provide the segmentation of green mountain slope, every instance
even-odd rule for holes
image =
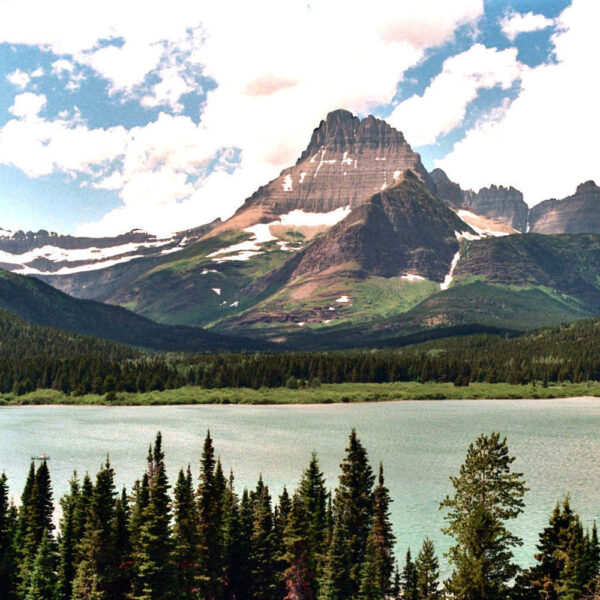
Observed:
[[[0,308],[36,324],[53,327],[112,340],[130,345],[162,350],[196,351],[215,350],[229,351],[250,348],[261,348],[265,345],[242,339],[237,339],[196,328],[186,327],[172,327],[158,324],[123,308],[104,304],[93,301],[75,299],[34,278],[13,274],[0,270]]]

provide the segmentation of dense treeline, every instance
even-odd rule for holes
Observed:
[[[395,537],[390,520],[390,498],[381,464],[376,475],[356,432],[352,430],[335,491],[330,494],[314,453],[293,494],[285,488],[275,503],[261,476],[254,490],[236,492],[233,475],[225,476],[209,434],[206,438],[196,482],[189,467],[179,472],[171,495],[160,433],[150,448],[145,472],[128,492],[115,490],[113,468],[107,458],[94,479],[72,477],[69,492],[60,500],[62,515],[57,533],[52,519],[54,507],[48,464],[31,465],[19,508],[10,503],[6,476],[0,476],[0,599],[9,600],[403,600],[576,600],[599,597],[600,548],[596,528],[586,531],[566,499],[554,509],[547,527],[541,533],[533,567],[522,570],[514,563],[513,550],[523,542],[510,531],[510,521],[523,512],[526,489],[521,473],[514,473],[506,442],[498,434],[482,435],[471,446],[457,476],[450,478],[455,492],[444,499],[439,507],[445,511],[446,531],[455,540],[447,555],[452,573],[441,583],[439,563],[432,540],[426,539],[414,560],[409,549],[400,570],[394,555]]]
[[[600,379],[600,320],[584,320],[568,326],[547,329],[510,339],[487,334],[444,339],[396,350],[362,350],[338,352],[301,352],[224,354],[163,354],[145,353],[119,344],[33,325],[4,313],[0,313],[0,346],[3,358],[0,364],[0,393],[20,395],[39,388],[52,388],[76,395],[118,392],[143,392],[188,386],[250,388],[315,385],[323,383],[415,381],[453,382],[457,385],[467,385],[471,382],[541,383],[570,381],[576,383]]]

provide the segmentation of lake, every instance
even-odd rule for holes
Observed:
[[[13,496],[20,496],[32,455],[48,454],[56,500],[67,488],[72,471],[95,473],[108,453],[116,471],[118,484],[129,486],[144,472],[147,449],[158,429],[162,431],[171,483],[180,467],[191,464],[195,477],[206,431],[209,427],[226,472],[233,468],[238,489],[254,486],[260,473],[275,495],[286,485],[293,490],[314,449],[331,487],[335,487],[350,428],[356,427],[374,468],[383,460],[387,484],[393,497],[392,514],[399,551],[403,555],[410,544],[414,554],[427,534],[435,541],[439,553],[447,548],[448,540],[440,531],[443,521],[438,502],[450,491],[449,476],[457,473],[470,442],[480,434],[497,431],[507,436],[511,454],[518,456],[513,466],[524,473],[529,487],[525,513],[512,527],[526,542],[517,553],[520,563],[530,563],[540,529],[544,526],[555,501],[570,492],[573,505],[587,526],[600,517],[600,399],[585,398],[552,400],[431,401],[354,404],[258,406],[224,405],[145,407],[84,407],[52,406],[0,408],[0,471],[6,471]]]

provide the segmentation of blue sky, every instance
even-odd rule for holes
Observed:
[[[173,0],[166,14],[159,3],[91,1],[84,8],[72,0],[43,3],[38,0],[7,0],[0,36],[0,228],[102,235],[140,227],[160,233],[195,226],[217,217],[228,217],[254,189],[294,162],[316,126],[329,110],[345,107],[362,116],[373,112],[404,132],[429,169],[440,166],[464,186],[476,188],[493,183],[513,185],[524,191],[528,203],[568,195],[581,180],[600,178],[600,162],[593,141],[598,138],[598,92],[588,81],[597,70],[598,42],[591,26],[600,16],[595,0],[502,1],[462,0],[424,0],[417,6],[404,2],[273,1],[192,3]]]

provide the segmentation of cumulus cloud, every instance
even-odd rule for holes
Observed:
[[[16,69],[16,70],[7,75],[6,78],[9,82],[17,87],[22,90],[26,88],[31,78],[29,74],[20,70],[21,69]]]
[[[436,163],[465,187],[479,188],[494,182],[513,185],[523,191],[527,202],[532,205],[551,197],[564,197],[572,193],[578,183],[590,179],[600,180],[597,141],[600,137],[600,121],[597,117],[597,108],[600,104],[600,90],[595,79],[583,65],[589,64],[589,57],[600,54],[600,43],[596,25],[600,19],[600,4],[583,0],[574,0],[571,6],[565,9],[557,20],[558,32],[552,36],[557,64],[544,64],[522,73],[521,92],[517,98],[494,118],[482,121],[459,142],[448,156]]]
[[[515,12],[511,12],[504,17],[500,23],[502,30],[509,40],[514,41],[519,34],[524,33],[543,30],[554,25],[555,21],[542,15],[531,12],[524,14]]]
[[[27,92],[18,95],[15,97],[13,105],[9,108],[9,112],[18,117],[29,118],[37,116],[44,106],[46,105],[47,99],[44,94],[36,94]]]
[[[403,131],[410,143],[417,146],[434,143],[439,135],[450,131],[462,123],[468,106],[477,96],[480,89],[491,88],[499,86],[503,89],[509,89],[515,80],[519,78],[524,68],[517,60],[517,50],[513,48],[501,51],[475,43],[469,50],[449,58],[444,63],[442,71],[431,83],[422,96],[414,95],[398,105],[388,119],[389,123]]]
[[[36,0],[6,0],[9,19],[0,21],[0,41],[46,47],[61,57],[54,71],[71,73],[70,66],[77,65],[92,69],[108,81],[111,92],[138,99],[144,107],[162,107],[174,114],[181,110],[181,95],[200,90],[198,73],[215,80],[217,86],[206,93],[199,125],[182,116],[162,115],[156,122],[124,133],[109,130],[93,130],[104,140],[116,140],[111,159],[100,157],[100,162],[119,162],[105,177],[95,177],[93,184],[117,190],[125,204],[98,223],[80,229],[99,234],[128,228],[136,219],[147,221],[144,226],[152,230],[167,226],[182,229],[217,216],[228,217],[250,193],[296,159],[314,128],[327,112],[340,106],[362,114],[391,99],[405,70],[421,61],[427,48],[450,40],[458,26],[475,22],[483,12],[483,1],[423,0],[417,4],[372,0],[368,10],[353,0],[305,0],[241,2],[171,0],[167,11],[163,3],[135,0],[92,3],[64,0],[41,4]],[[240,163],[233,174],[224,168],[209,173],[206,165],[228,147],[239,149]],[[53,133],[61,138],[71,135],[76,126],[61,121],[37,123],[47,136]],[[29,143],[56,169],[63,168],[66,159],[48,157],[33,131],[29,133]],[[165,130],[174,127],[181,140]],[[9,121],[10,128],[25,125]],[[89,172],[91,165],[84,163],[81,167]],[[35,11],[35,24],[29,17]]]

